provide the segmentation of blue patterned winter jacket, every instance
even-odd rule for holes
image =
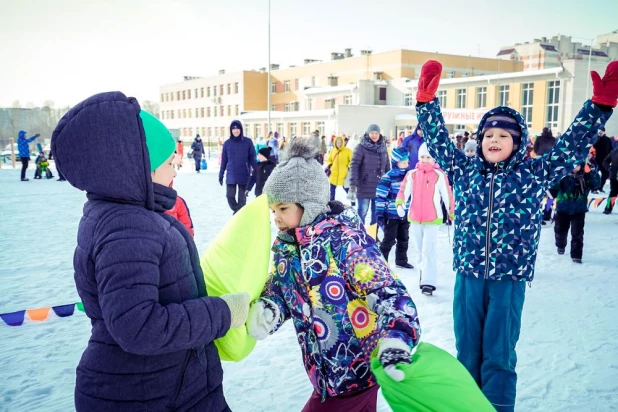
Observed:
[[[420,328],[415,305],[401,281],[392,273],[375,242],[365,231],[356,212],[350,207],[322,215],[310,225],[280,233],[272,248],[274,254],[271,274],[261,296],[272,301],[280,308],[280,317],[273,333],[289,318],[293,320],[307,373],[313,386],[324,397],[362,390],[373,386],[377,383],[370,369],[370,355],[381,338],[399,338],[413,348],[419,342]]]
[[[430,102],[417,106],[417,116],[425,134],[425,139],[430,153],[436,160],[442,169],[454,178],[456,207],[453,268],[456,273],[496,280],[505,278],[530,282],[533,278],[541,227],[541,202],[547,189],[553,186],[563,177],[572,171],[576,163],[583,161],[587,155],[599,128],[605,124],[612,114],[612,109],[603,109],[588,100],[567,130],[556,143],[552,150],[537,158],[525,158],[528,141],[528,132],[525,121],[519,113],[509,107],[498,107],[485,114],[478,127],[478,157],[467,158],[450,140],[437,98]],[[485,161],[482,154],[482,129],[487,117],[506,111],[518,119],[522,131],[522,141],[516,154],[506,161],[496,164],[491,164]]]
[[[406,219],[405,216],[403,218],[398,215],[395,202],[402,182],[408,169],[402,169],[397,166],[397,162],[391,160],[391,170],[382,176],[378,184],[376,191],[376,216],[383,216],[385,220],[394,219],[402,220]],[[409,207],[409,202],[406,206],[406,212]]]

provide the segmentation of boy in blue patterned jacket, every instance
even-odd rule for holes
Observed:
[[[376,211],[378,227],[384,232],[384,237],[380,245],[380,249],[387,263],[391,248],[396,244],[396,250],[395,263],[397,267],[412,269],[412,265],[408,263],[408,259],[407,255],[408,249],[410,224],[405,216],[403,218],[398,215],[397,208],[395,203],[399,189],[407,171],[409,160],[409,155],[408,150],[404,147],[397,147],[392,150],[391,157],[391,170],[382,176],[378,184],[376,192]]]
[[[510,107],[498,107],[485,114],[478,127],[479,144],[478,157],[467,157],[450,141],[438,101],[435,97],[442,71],[441,63],[429,60],[422,68],[417,95],[417,116],[424,133],[429,151],[444,171],[454,178],[456,208],[453,268],[456,274],[453,311],[457,356],[480,386],[484,393],[498,411],[513,411],[516,397],[515,347],[519,337],[526,282],[532,282],[541,226],[541,202],[546,191],[574,169],[575,164],[585,159],[599,128],[604,126],[616,105],[618,96],[618,62],[609,63],[604,78],[592,71],[593,96],[584,106],[568,129],[548,153],[533,159],[525,157],[528,135],[525,119]]]
[[[304,365],[314,390],[303,411],[376,411],[378,386],[370,368],[370,357],[375,348],[379,360],[394,380],[401,380],[403,373],[395,368],[396,363],[411,363],[411,351],[419,342],[420,330],[416,308],[405,287],[392,273],[375,242],[366,232],[356,212],[338,202],[330,202],[330,189],[328,179],[316,159],[317,149],[305,138],[297,138],[292,141],[264,187],[279,233],[272,249],[274,253],[272,271],[260,298],[252,304],[247,325],[249,333],[258,341],[277,331],[286,320],[292,319],[302,353]]]

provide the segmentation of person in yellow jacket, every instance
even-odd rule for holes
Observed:
[[[330,170],[329,180],[330,186],[330,199],[332,202],[335,198],[335,194],[337,186],[344,186],[344,182],[348,173],[353,153],[352,150],[346,147],[343,137],[337,136],[334,141],[334,145],[327,157],[326,164],[326,168]],[[344,187],[344,189],[347,193],[349,189]]]

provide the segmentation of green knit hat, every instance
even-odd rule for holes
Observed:
[[[155,171],[160,166],[174,153],[176,146],[175,142],[169,131],[162,122],[149,113],[141,109],[140,114],[146,138],[146,143],[150,159],[151,171]]]

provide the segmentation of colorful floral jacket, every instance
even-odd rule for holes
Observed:
[[[323,398],[368,388],[377,383],[370,369],[370,356],[380,338],[399,338],[412,348],[417,345],[420,335],[420,328],[415,305],[401,281],[392,273],[375,242],[365,231],[356,212],[351,208],[345,208],[340,204],[340,213],[323,214],[310,225],[280,233],[273,246],[273,269],[261,296],[279,305],[281,315],[272,334],[289,318],[293,320],[307,373],[315,389]]]
[[[498,107],[487,112],[478,126],[478,157],[467,157],[450,141],[438,100],[434,100],[417,106],[417,116],[424,133],[429,152],[443,170],[454,179],[455,205],[455,223],[453,268],[456,273],[495,280],[506,278],[514,280],[529,281],[533,279],[542,219],[541,203],[547,190],[553,186],[574,169],[576,163],[584,162],[599,128],[605,125],[612,114],[612,109],[603,109],[590,101],[586,102],[569,127],[557,141],[554,147],[542,156],[535,158],[526,158],[526,149],[529,137],[525,119],[516,111],[507,107]],[[517,119],[522,130],[521,144],[514,156],[499,164],[491,164],[485,161],[482,154],[482,129],[487,117],[506,111]]]

